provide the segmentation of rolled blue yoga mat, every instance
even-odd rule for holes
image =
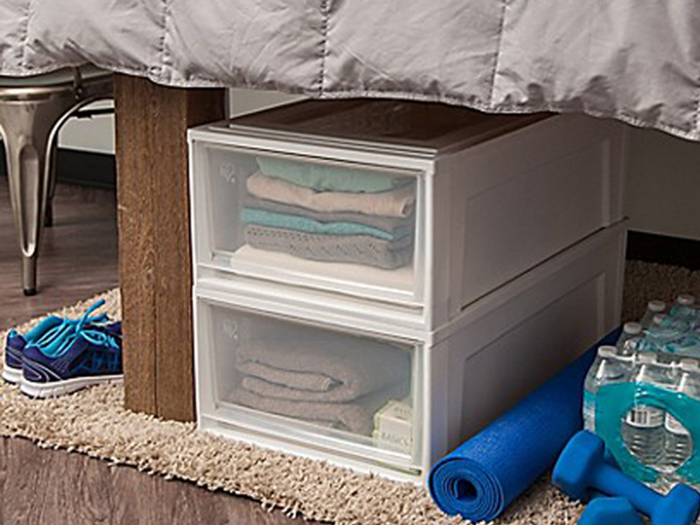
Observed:
[[[431,470],[428,481],[430,492],[437,505],[448,515],[459,515],[473,522],[490,521],[498,517],[511,502],[552,466],[568,441],[582,426],[582,405],[584,380],[599,345],[614,344],[620,334],[617,330],[603,339],[581,357],[528,396],[490,425],[439,461]]]

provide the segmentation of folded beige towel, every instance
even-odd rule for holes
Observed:
[[[267,176],[259,172],[249,177],[246,184],[249,193],[258,198],[306,208],[317,212],[350,212],[374,215],[407,218],[414,212],[416,194],[416,185],[412,184],[388,191],[377,193],[319,192],[309,188],[292,184],[283,180]]]
[[[411,373],[411,357],[408,351],[385,343],[380,343],[366,338],[342,336],[335,337],[308,332],[303,334],[296,340],[287,337],[283,340],[259,340],[241,346],[236,357],[236,368],[248,377],[243,378],[243,386],[250,392],[271,398],[286,400],[329,402],[341,402],[353,400],[366,394],[379,391],[397,383],[410,383]]]
[[[231,393],[229,400],[234,403],[258,410],[344,431],[367,436],[372,434],[374,423],[373,418],[375,413],[391,399],[403,399],[408,393],[408,384],[397,384],[383,391],[367,395],[349,403],[332,403],[296,401],[266,397],[239,387]]]

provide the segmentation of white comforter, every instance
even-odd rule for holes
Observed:
[[[318,97],[392,97],[439,101],[498,112],[573,111],[618,118],[639,125],[655,127],[694,140],[700,140],[700,1],[694,0],[154,0],[0,0],[0,75],[28,75],[88,61],[112,70],[148,77],[158,83],[176,86],[245,86],[301,93]]]

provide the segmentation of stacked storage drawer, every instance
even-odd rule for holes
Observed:
[[[405,479],[422,479],[434,462],[584,350],[619,321],[625,238],[622,216],[623,128],[614,123],[573,116],[498,117],[439,105],[384,101],[304,102],[189,131],[195,279],[195,343],[199,426],[206,430]]]

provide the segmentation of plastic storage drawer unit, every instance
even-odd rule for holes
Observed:
[[[431,104],[388,101],[303,102],[212,125],[201,126],[189,132],[194,252],[197,278],[216,275],[228,279],[267,281],[390,304],[411,313],[420,325],[433,329],[456,317],[468,305],[569,246],[622,218],[622,157],[624,127],[616,123],[579,116],[492,116],[470,110]]]
[[[435,331],[400,326],[378,313],[364,317],[346,301],[330,298],[319,304],[302,289],[278,293],[279,286],[265,287],[218,277],[202,278],[195,286],[195,338],[198,420],[201,429],[302,455],[403,479],[421,481],[433,463],[583,352],[619,322],[625,241],[624,227],[619,224],[594,235],[465,308],[454,320]]]

